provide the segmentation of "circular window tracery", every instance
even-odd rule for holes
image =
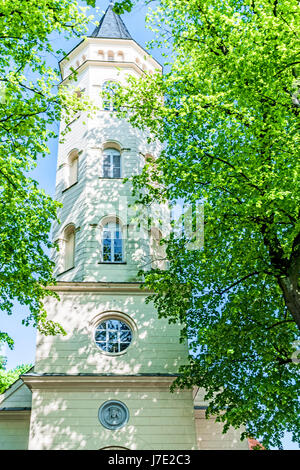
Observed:
[[[95,341],[97,346],[103,351],[114,354],[120,353],[127,349],[132,342],[133,334],[132,330],[129,325],[125,322],[119,319],[115,318],[107,319],[100,322],[96,328],[95,333]]]

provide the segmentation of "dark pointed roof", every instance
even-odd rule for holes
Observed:
[[[132,39],[130,34],[120,16],[116,14],[113,10],[113,3],[110,3],[105,13],[101,19],[99,25],[95,29],[91,35],[91,37],[107,38],[124,39]]]

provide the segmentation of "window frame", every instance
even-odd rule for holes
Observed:
[[[65,189],[67,189],[78,183],[79,175],[79,153],[78,149],[74,149],[68,154],[67,169],[67,185]]]
[[[94,336],[94,340],[96,345],[102,352],[107,353],[113,355],[118,355],[124,353],[128,348],[131,344],[133,340],[133,333],[132,329],[128,323],[122,319],[118,318],[111,317],[100,321],[95,329]],[[130,333],[130,341],[122,341],[121,334],[123,332]],[[105,333],[105,340],[101,341],[96,339],[97,331]],[[117,328],[112,326],[108,326],[110,322],[117,322]],[[113,350],[113,345],[117,345],[117,350]],[[126,329],[122,330],[122,325],[125,325]],[[105,327],[101,328],[99,327],[105,323]],[[116,340],[110,339],[115,336]],[[103,343],[104,348],[100,347]],[[122,345],[128,345],[126,346],[122,348]],[[109,349],[112,347],[112,350]]]
[[[107,147],[109,148],[104,149],[102,153],[102,178],[109,179],[121,179],[122,177],[122,163],[121,152],[115,148],[111,147]],[[109,159],[109,176],[105,175],[105,159],[108,155]],[[119,157],[119,167],[114,165],[114,159],[115,155]],[[114,176],[114,172],[115,168],[119,168],[119,176]]]
[[[109,93],[109,98],[105,98],[102,94],[102,107],[103,111],[107,111],[111,112],[115,111],[114,100],[114,92],[113,87],[110,88],[111,83],[117,87],[120,87],[120,83],[116,80],[111,79],[109,80],[105,80],[102,84],[102,93],[106,93],[105,92]]]
[[[63,253],[63,272],[67,272],[75,267],[76,244],[76,229],[74,224],[68,224],[70,225],[66,226],[63,232],[63,240],[64,244]]]
[[[101,241],[101,262],[105,264],[115,264],[124,263],[124,242],[121,224],[117,221],[108,221],[102,226]],[[115,261],[115,255],[119,253],[115,252],[115,240],[121,240],[121,259]],[[110,240],[110,260],[105,260],[105,252],[104,254],[105,245],[104,240]],[[114,228],[114,236],[117,232],[121,235],[119,239],[116,236],[108,238],[104,237],[106,229],[108,226],[107,231],[111,232]]]
[[[132,347],[136,347],[137,335],[138,328],[135,322],[132,317],[125,313],[120,311],[114,310],[109,310],[96,314],[94,318],[89,322],[89,326],[90,336],[95,352],[108,356],[113,357],[124,355],[128,353]],[[95,337],[95,333],[97,328],[104,320],[119,320],[126,324],[130,329],[132,334],[132,338],[129,346],[122,351],[118,353],[117,352],[113,353],[106,351],[102,349],[96,344]]]
[[[152,269],[156,269],[165,270],[166,268],[166,248],[165,244],[161,244],[161,240],[164,238],[161,230],[153,225],[149,231],[150,248],[150,252],[151,264]]]
[[[110,62],[114,62],[115,60],[115,52],[112,50],[108,50],[107,53],[107,60]]]

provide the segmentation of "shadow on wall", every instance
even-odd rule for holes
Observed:
[[[145,303],[146,294],[138,289],[133,293],[129,286],[127,292],[114,291],[88,292],[81,291],[59,292],[61,301],[47,298],[45,304],[49,319],[59,322],[67,332],[67,336],[38,336],[35,369],[36,374],[57,374],[66,375],[102,374],[101,385],[84,385],[85,377],[81,377],[71,385],[61,379],[60,383],[45,381],[41,388],[33,389],[33,402],[30,445],[30,449],[100,449],[106,447],[119,447],[131,449],[186,449],[195,445],[195,434],[191,391],[170,393],[169,386],[172,379],[163,384],[158,381],[146,385],[126,381],[126,376],[149,374],[157,376],[177,373],[179,367],[187,358],[187,346],[179,343],[179,326],[171,324],[165,319],[158,319],[153,305]],[[58,238],[68,224],[75,224],[75,248],[74,268],[60,275],[57,281],[96,281],[133,282],[140,264],[151,261],[151,256],[149,239],[143,240],[138,239],[124,241],[125,266],[99,264],[101,257],[100,227],[102,218],[116,213],[125,228],[129,225],[124,214],[132,200],[129,182],[124,185],[121,179],[106,179],[101,176],[101,149],[106,142],[126,142],[126,148],[122,154],[122,177],[129,177],[139,172],[142,164],[139,154],[141,136],[129,126],[124,135],[124,125],[104,111],[92,130],[87,131],[84,137],[88,150],[78,156],[78,181],[66,190],[62,179],[57,188],[64,206],[59,212],[59,218],[64,221],[63,225],[54,229],[54,238]],[[133,338],[129,347],[117,354],[110,354],[100,349],[95,342],[95,330],[101,321],[108,317],[122,319],[131,326]],[[99,408],[109,400],[117,400],[125,404],[129,411],[129,421],[118,430],[106,429],[98,419]],[[124,375],[124,380],[109,383],[105,375]],[[126,205],[116,210],[122,197],[128,198]],[[54,258],[58,267],[59,254]]]
[[[84,138],[87,143],[87,151],[80,153],[78,164],[78,181],[66,190],[64,178],[58,178],[57,197],[63,202],[63,206],[58,215],[63,224],[59,226],[54,226],[54,238],[60,247],[60,253],[54,252],[53,257],[57,267],[55,273],[60,281],[120,281],[137,280],[137,272],[141,269],[150,269],[152,260],[150,234],[146,231],[142,231],[138,228],[136,222],[130,224],[135,210],[128,206],[134,202],[131,192],[131,182],[123,183],[123,178],[139,173],[144,163],[139,151],[141,145],[140,140],[144,142],[130,126],[126,129],[126,145],[131,148],[122,149],[124,138],[124,126],[120,126],[120,121],[112,117],[109,112],[102,112],[98,125],[86,132]],[[124,255],[123,260],[126,265],[109,265],[103,266],[101,254],[101,222],[102,218],[109,215],[116,215],[123,224],[122,229]],[[121,152],[121,178],[102,178],[102,150],[110,141],[114,145],[118,145]],[[64,254],[64,229],[71,224],[75,225],[75,256],[73,269],[65,272],[65,264],[62,259]],[[169,215],[162,210],[161,216],[156,213],[154,224],[158,219],[167,220]],[[142,213],[139,220],[143,222],[148,218]],[[100,124],[105,119],[105,129]]]
[[[137,295],[92,293],[62,293],[60,302],[50,299],[48,309],[50,319],[59,319],[68,333],[67,336],[39,337],[35,373],[64,374],[104,374],[101,386],[84,384],[85,377],[81,377],[72,385],[67,383],[51,384],[33,391],[33,404],[30,449],[98,449],[109,446],[119,446],[131,449],[180,449],[191,448],[195,441],[195,432],[191,391],[187,390],[171,394],[169,388],[172,379],[162,385],[158,381],[154,384],[130,383],[120,376],[139,374],[176,374],[180,365],[187,359],[187,347],[179,343],[179,332],[178,325],[169,325],[165,319],[159,320],[153,306],[145,303],[145,294],[137,293]],[[108,355],[96,345],[94,338],[95,328],[103,318],[110,317],[129,319],[128,323],[133,324],[133,342],[121,355]],[[99,422],[98,413],[100,406],[108,400],[114,399],[126,404],[130,415],[128,423],[123,428],[116,430],[105,429]],[[109,377],[114,374],[119,375],[119,380],[109,381]]]
[[[191,448],[195,442],[194,427],[190,395],[182,392],[171,396],[167,388],[158,388],[150,390],[142,390],[141,387],[129,388],[125,386],[113,390],[104,390],[100,391],[88,390],[40,391],[35,398],[35,406],[31,432],[31,449],[54,449],[58,450],[71,449],[100,449],[105,447],[118,446],[134,450],[153,449],[180,449]],[[105,429],[98,419],[99,407],[108,400],[113,399],[125,403],[129,410],[130,415],[128,423],[120,429],[114,430]]]
[[[152,304],[145,304],[146,294],[139,293],[135,295],[112,293],[107,294],[99,293],[60,293],[60,302],[49,298],[46,308],[50,319],[59,322],[67,332],[67,336],[39,336],[37,344],[35,370],[39,373],[66,373],[70,374],[87,373],[110,373],[123,374],[156,373],[167,373],[176,374],[180,365],[186,360],[188,351],[186,344],[179,344],[179,325],[169,324],[166,319],[158,319],[157,314]],[[116,355],[105,352],[95,343],[95,329],[104,318],[118,318],[125,321],[132,328],[132,341],[128,348]]]

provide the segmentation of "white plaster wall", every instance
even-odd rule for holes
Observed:
[[[30,419],[30,411],[0,411],[0,450],[26,450],[28,446]],[[0,408],[30,408],[32,401],[32,394],[28,387],[19,379],[5,392],[0,395]]]
[[[158,65],[132,41],[126,41],[125,60],[130,60],[119,69],[112,63],[91,62],[98,48],[120,49],[120,42],[96,40],[84,43],[70,54],[70,64],[86,55],[88,62],[78,69],[78,79],[74,86],[84,90],[100,108],[91,119],[83,114],[70,125],[70,131],[59,146],[56,199],[64,204],[58,215],[61,223],[53,226],[53,240],[59,239],[65,226],[72,222],[76,228],[75,268],[61,274],[60,253],[52,254],[57,266],[58,281],[96,281],[131,282],[135,280],[140,263],[150,254],[149,239],[145,241],[139,238],[125,241],[125,265],[101,265],[99,248],[100,224],[102,218],[117,210],[119,218],[124,220],[126,209],[123,201],[120,206],[120,198],[128,198],[128,203],[132,201],[130,181],[124,186],[121,180],[108,180],[101,177],[102,150],[103,144],[110,141],[117,142],[121,148],[122,166],[122,178],[137,174],[145,163],[143,155],[150,153],[155,157],[159,154],[160,146],[147,144],[146,134],[133,129],[124,121],[117,120],[110,112],[101,110],[100,90],[104,81],[115,79],[124,83],[129,72],[137,76],[141,73],[136,65],[129,63],[137,58],[146,61],[154,68]],[[48,298],[45,303],[49,319],[59,322],[67,332],[67,336],[37,336],[35,373],[80,374],[84,373],[129,375],[136,374],[176,374],[180,365],[186,363],[188,352],[187,345],[179,343],[179,325],[169,325],[165,319],[159,321],[153,304],[145,304],[146,294],[137,292],[105,292],[97,293],[75,292],[60,293],[60,301]],[[115,445],[136,449],[190,449],[196,446],[192,396],[189,390],[172,396],[167,387],[152,389],[133,387],[119,389],[111,386],[109,391],[84,390],[34,390],[30,445],[30,449],[94,449]],[[124,354],[111,356],[103,353],[94,342],[94,320],[97,315],[109,311],[118,311],[128,315],[136,325],[134,340]],[[130,411],[130,421],[126,427],[114,432],[106,430],[100,425],[97,415],[99,407],[106,399],[115,398],[125,402]],[[74,147],[80,151],[78,183],[67,189],[65,174],[68,154]],[[168,218],[168,209],[164,208],[161,215]]]
[[[63,252],[53,251],[52,256],[56,266],[54,274],[62,281],[111,281],[128,282],[136,280],[139,269],[148,269],[150,265],[150,241],[148,233],[133,235],[130,220],[132,210],[127,207],[133,202],[131,182],[123,183],[123,179],[139,173],[145,162],[144,155],[149,153],[156,158],[161,148],[159,143],[148,145],[146,133],[132,128],[125,120],[120,121],[109,111],[103,111],[100,95],[103,83],[108,80],[116,80],[124,84],[128,74],[140,75],[130,63],[119,70],[113,62],[105,65],[98,63],[89,63],[88,67],[78,71],[77,81],[68,85],[84,90],[99,110],[90,118],[84,113],[69,126],[70,131],[59,145],[58,152],[56,198],[64,207],[57,212],[61,223],[53,225],[53,240],[61,241],[64,228],[71,223],[76,226],[75,263],[74,269],[64,273]],[[125,222],[124,265],[101,265],[100,227],[96,227],[103,217],[115,213]],[[103,145],[108,142],[116,142],[121,150],[122,179],[102,179],[102,155]],[[66,179],[68,155],[72,149],[79,149],[79,161],[78,182],[68,189]],[[85,49],[77,48],[71,55],[73,61],[85,55],[93,54],[99,47],[99,40],[95,43],[87,44]],[[170,216],[167,206],[158,209],[159,216],[153,220],[163,219],[168,225]],[[139,50],[133,41],[126,42],[127,52],[135,56]],[[120,51],[120,41],[115,44],[103,40],[105,46]],[[141,220],[147,220],[147,215],[143,214]],[[146,60],[154,62],[149,56]]]
[[[47,300],[46,307],[49,319],[59,322],[66,330],[68,336],[49,336],[37,335],[37,342],[35,368],[36,373],[66,373],[70,374],[85,373],[114,373],[118,374],[161,373],[174,374],[178,372],[178,368],[187,361],[188,349],[186,344],[179,344],[179,325],[170,324],[164,319],[158,319],[152,304],[145,304],[145,294],[133,293],[108,293],[60,293],[60,301],[51,298]],[[136,325],[133,343],[119,356],[110,356],[102,352],[94,342],[94,331],[95,327],[92,323],[96,316],[107,311],[122,312],[130,317]]]
[[[195,430],[191,393],[188,391],[170,394],[169,389],[158,387],[154,390],[139,386],[124,387],[118,389],[103,391],[38,390],[34,391],[34,407],[32,413],[33,421],[29,449],[82,450],[86,449],[95,450],[110,446],[121,446],[132,450],[171,449],[196,449]],[[106,400],[116,399],[125,403],[129,410],[130,417],[128,422],[123,428],[114,431],[104,428],[98,420],[98,409]]]
[[[216,423],[214,418],[206,419],[205,416],[205,410],[195,410],[195,417],[197,440],[199,450],[248,450],[248,444],[247,440],[241,441],[240,439],[241,431],[230,428],[226,434],[222,434],[223,427],[223,423]]]
[[[161,65],[147,52],[133,40],[92,38],[88,38],[80,43],[79,43],[77,47],[70,53],[68,57],[61,62],[61,66],[63,78],[64,80],[72,73],[72,69],[77,70],[84,65],[86,61],[92,61],[101,60],[104,66],[108,59],[108,51],[112,51],[115,55],[115,63],[129,63],[133,64],[139,68],[140,72],[145,71],[149,73],[153,73],[157,70],[161,71]],[[117,54],[119,51],[124,53],[124,60],[120,60]],[[98,51],[103,51],[104,56],[103,59],[99,56]]]
[[[30,419],[30,413],[21,413],[15,412],[13,417],[11,412],[9,418],[2,415],[5,412],[1,412],[0,417],[0,450],[27,450],[28,448],[29,433]]]
[[[31,407],[32,395],[30,389],[25,385],[21,379],[18,379],[7,391],[0,395],[0,408],[7,407]]]

